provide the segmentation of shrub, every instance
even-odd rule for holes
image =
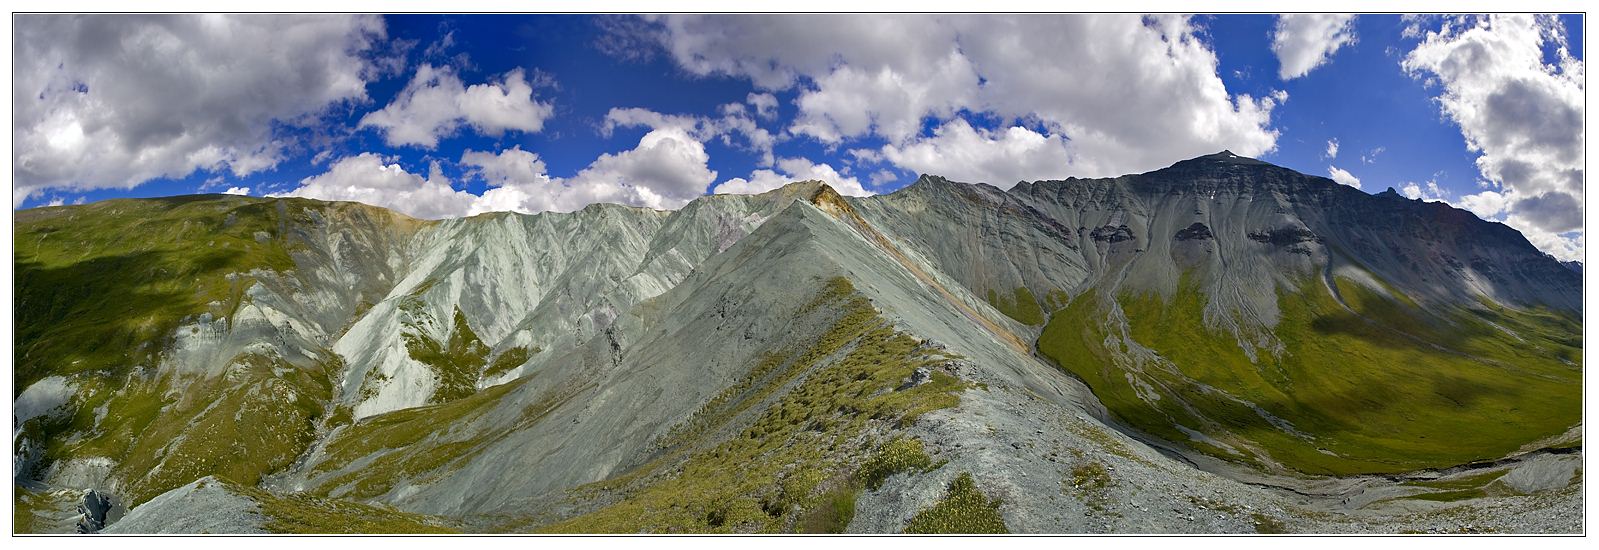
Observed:
[[[975,482],[969,473],[963,472],[950,484],[944,497],[933,506],[916,514],[906,527],[904,533],[923,534],[955,533],[964,534],[1004,534],[1009,532],[999,511],[1000,500],[989,498],[976,487]]]
[[[922,442],[914,438],[896,438],[883,446],[879,452],[865,461],[860,468],[859,476],[867,488],[874,490],[879,489],[886,479],[894,474],[911,470],[928,470],[932,463],[931,459],[925,452]]]

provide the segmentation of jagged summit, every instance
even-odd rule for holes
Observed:
[[[808,199],[823,189],[832,189],[825,181],[812,179],[814,180],[804,180],[788,183],[779,188],[761,193],[755,196],[771,198],[801,198]]]
[[[1219,152],[1190,159],[1190,161],[1200,161],[1216,163],[1243,164],[1271,164],[1254,158],[1237,155],[1229,150],[1224,150]]]
[[[1258,159],[1238,155],[1228,150],[1224,150],[1219,152],[1197,157],[1176,163],[1173,165],[1194,164],[1225,165],[1251,165],[1278,166]]]

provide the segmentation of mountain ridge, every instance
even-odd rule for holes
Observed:
[[[1345,480],[1447,467],[1510,454],[1525,442],[1570,445],[1572,393],[1559,383],[1580,374],[1581,277],[1518,238],[1484,230],[1464,211],[1373,195],[1224,151],[1121,178],[1024,182],[1007,191],[925,175],[896,193],[852,199],[819,181],[796,182],[762,194],[702,196],[676,212],[596,205],[568,213],[493,213],[452,220],[417,220],[359,203],[204,196],[18,211],[19,399],[48,405],[13,432],[25,484],[100,489],[135,507],[210,474],[282,494],[383,505],[462,521],[471,530],[577,529],[718,530],[889,529],[937,500],[960,473],[1012,496],[999,509],[1013,530],[1084,531],[1099,497],[1030,487],[1022,476],[1065,475],[1097,463],[1184,496],[1198,473],[1186,460],[1234,476],[1301,490],[1307,472],[1352,492],[1319,504],[1360,519],[1363,505],[1424,490]],[[885,494],[850,481],[907,437],[954,466],[891,477]],[[719,453],[800,464],[762,471],[756,485],[729,482],[694,468],[717,463]],[[1515,422],[1451,443],[1392,444],[1492,413],[1508,406]],[[1434,417],[1411,427],[1361,416],[1369,387],[1396,387],[1381,415]],[[851,493],[862,505],[860,522],[822,517],[823,501]],[[1403,383],[1361,356],[1427,365]],[[127,357],[69,351],[84,341],[131,342]],[[1279,502],[1270,489],[1216,486],[1241,502]],[[907,418],[903,391],[944,404]],[[225,421],[224,413],[267,429],[268,440],[255,440]],[[94,298],[113,292],[151,295],[126,307]],[[855,402],[846,371],[878,388]],[[1136,529],[1148,517],[1128,510],[1118,529]],[[241,461],[206,449],[232,447],[259,458]],[[1339,365],[1351,383],[1323,378],[1324,364]],[[1207,524],[1202,530],[1243,529],[1236,518]],[[110,267],[139,277],[91,278]],[[188,497],[161,500],[179,515]],[[190,404],[215,399],[225,404],[214,412]],[[665,503],[688,516],[651,512]],[[62,319],[108,320],[67,326]]]

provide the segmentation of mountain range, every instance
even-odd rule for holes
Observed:
[[[822,181],[797,182],[760,195],[708,195],[672,212],[596,203],[573,213],[498,213],[429,222],[363,204],[216,195],[116,200],[15,212],[14,524],[18,532],[1083,532],[1224,532],[1581,531],[1582,273],[1539,251],[1514,229],[1448,205],[1362,191],[1226,151],[1119,178],[1023,182],[1007,190],[924,175],[897,193],[861,198],[841,196]]]

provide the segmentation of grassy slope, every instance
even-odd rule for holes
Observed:
[[[170,344],[171,334],[184,320],[205,312],[228,320],[247,299],[243,293],[254,281],[252,270],[285,271],[293,269],[291,241],[283,237],[294,225],[308,221],[304,209],[320,204],[296,199],[267,201],[218,195],[145,200],[112,200],[81,207],[38,209],[19,213],[15,239],[17,345],[15,351],[17,391],[46,375],[69,376],[77,391],[72,414],[33,421],[24,429],[29,439],[45,442],[45,461],[106,456],[120,463],[114,474],[127,481],[125,501],[133,505],[205,475],[215,474],[248,484],[289,463],[311,439],[314,422],[331,391],[327,364],[298,369],[273,357],[254,355],[233,358],[226,375],[208,380],[181,380],[153,376],[158,359]]]
[[[1202,321],[1203,295],[1186,283],[1169,302],[1154,295],[1121,296],[1119,302],[1130,322],[1131,338],[1174,363],[1181,376],[1146,365],[1133,377],[1162,396],[1152,404],[1140,398],[1112,352],[1104,348],[1103,309],[1091,296],[1081,297],[1053,319],[1040,340],[1039,351],[1086,381],[1114,414],[1141,430],[1218,455],[1253,462],[1253,457],[1236,455],[1190,438],[1172,425],[1180,424],[1220,440],[1258,448],[1283,465],[1308,473],[1340,474],[1394,472],[1453,465],[1504,456],[1527,442],[1561,433],[1579,420],[1580,368],[1561,360],[1580,361],[1580,326],[1573,320],[1544,311],[1518,312],[1500,308],[1478,312],[1456,311],[1442,317],[1339,279],[1339,294],[1357,313],[1346,312],[1319,281],[1304,281],[1304,292],[1279,296],[1283,316],[1275,331],[1288,349],[1282,356],[1251,363],[1230,335],[1208,329]],[[1289,422],[1306,438],[1282,430],[1246,406],[1204,389],[1200,383],[1253,403]],[[1515,332],[1520,339],[1493,328],[1488,319]]]
[[[439,518],[407,513],[384,507],[338,500],[319,498],[307,495],[280,496],[256,488],[242,486],[224,481],[230,491],[250,498],[259,504],[261,513],[267,521],[262,527],[268,532],[287,534],[421,534],[458,532],[450,524]]]
[[[184,318],[208,311],[219,317],[232,317],[252,279],[228,276],[260,268],[281,271],[294,268],[280,230],[287,221],[272,201],[213,196],[139,200],[112,200],[81,207],[41,209],[19,213],[14,237],[16,281],[16,393],[44,376],[75,373],[122,374],[136,366],[152,366],[164,342]]]
[[[333,472],[365,458],[373,458],[369,463],[340,475],[318,480],[320,485],[313,492],[317,494],[363,499],[373,498],[388,492],[397,484],[426,477],[430,473],[472,457],[493,440],[492,435],[458,433],[457,427],[490,410],[501,397],[525,383],[529,379],[523,378],[460,399],[441,404],[399,410],[366,418],[338,433],[325,449],[325,455],[311,472],[317,475]],[[529,419],[536,419],[550,408],[549,404],[536,404],[529,408]]]
[[[433,372],[438,382],[437,388],[429,400],[430,404],[452,401],[469,396],[476,392],[476,382],[487,361],[490,350],[471,329],[462,311],[457,307],[454,312],[453,327],[446,342],[442,343],[420,334],[409,332],[403,334],[409,356],[429,367]]]
[[[1043,325],[1045,321],[1045,314],[1038,301],[1028,288],[1024,286],[1015,288],[1011,296],[1007,297],[990,288],[987,294],[987,301],[1002,313],[1023,324],[1033,326]]]
[[[757,378],[732,395],[718,396],[669,440],[679,443],[663,458],[622,476],[574,490],[578,498],[608,495],[621,500],[601,509],[542,528],[550,532],[840,532],[852,517],[855,497],[867,482],[875,482],[895,471],[924,468],[931,459],[920,455],[920,443],[870,437],[868,428],[873,424],[892,430],[924,412],[957,404],[956,393],[965,387],[955,378],[936,370],[931,382],[911,389],[892,391],[918,367],[934,366],[948,360],[941,352],[923,347],[917,339],[894,331],[845,279],[834,279],[811,307],[841,312],[831,329],[811,347],[752,369]],[[754,423],[730,439],[713,445],[693,445],[694,441],[770,395],[788,381],[802,376],[800,384],[758,415]],[[824,366],[817,363],[840,350],[846,353],[842,360]],[[680,465],[660,474],[679,460]]]

